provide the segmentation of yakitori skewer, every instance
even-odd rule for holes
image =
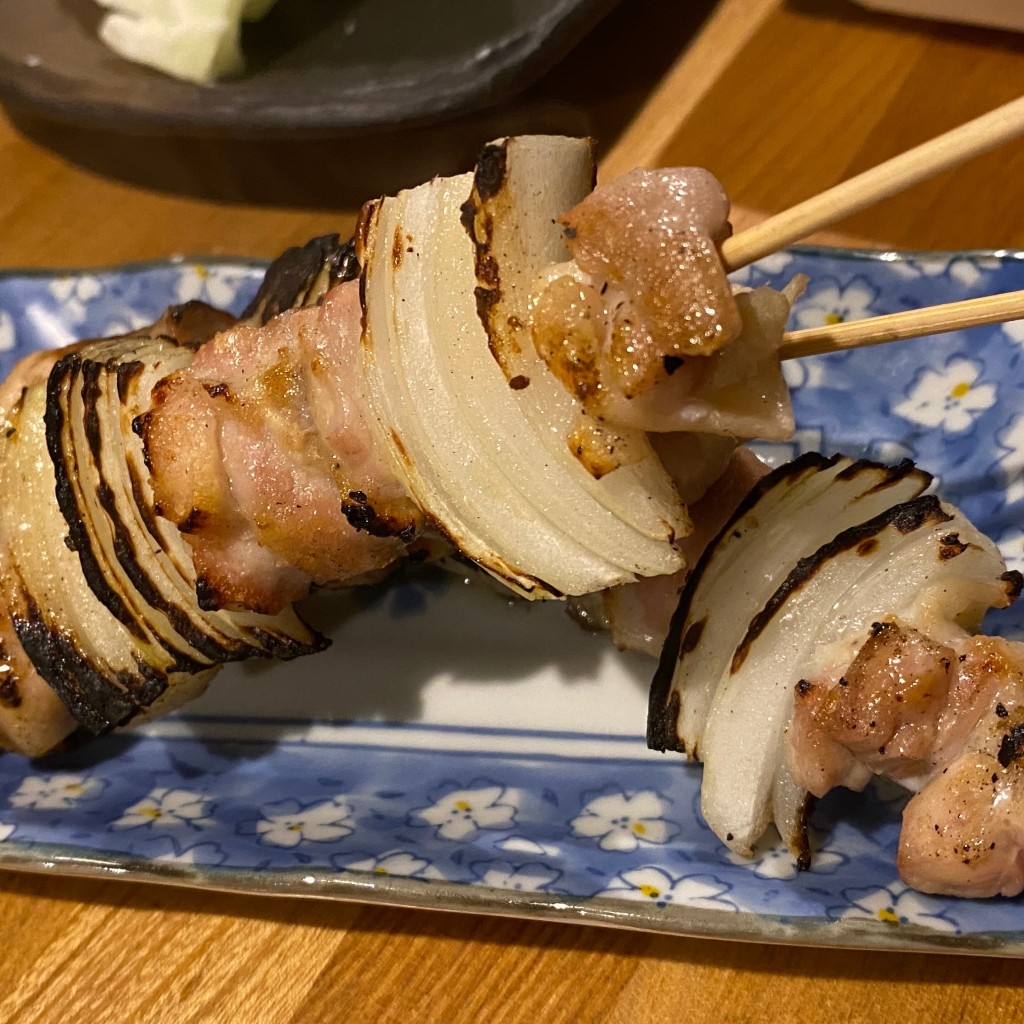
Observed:
[[[874,345],[933,334],[938,334],[990,324],[1024,319],[1024,289],[874,317],[787,332],[779,351],[783,360]]]
[[[776,251],[816,231],[1000,145],[1024,134],[1024,98],[1018,98],[817,195],[726,240],[719,251],[727,270],[736,270]]]

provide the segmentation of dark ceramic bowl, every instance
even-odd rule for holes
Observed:
[[[615,4],[616,0],[288,0],[282,0],[262,22],[246,27],[243,43],[249,66],[243,77],[210,86],[188,84],[119,58],[100,42],[95,32],[103,11],[90,0],[0,0],[0,102],[54,119],[119,130],[171,130],[246,134],[282,131],[350,132],[402,124],[429,122],[488,105],[524,88],[560,59]]]

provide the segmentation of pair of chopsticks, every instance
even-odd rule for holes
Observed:
[[[1024,96],[914,148],[724,241],[719,251],[727,272],[737,270],[845,217],[1024,134]],[[882,316],[789,332],[784,336],[779,354],[784,359],[825,353],[1024,318],[1024,290],[1020,290]]]

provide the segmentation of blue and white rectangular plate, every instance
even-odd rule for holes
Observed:
[[[0,864],[16,869],[137,879],[255,893],[297,894],[604,924],[684,934],[797,943],[1024,955],[1024,903],[1018,900],[967,901],[926,897],[905,889],[894,868],[902,796],[892,791],[837,795],[820,803],[815,818],[817,853],[812,870],[798,874],[787,852],[768,846],[751,862],[734,859],[703,825],[698,812],[700,769],[644,748],[646,693],[653,665],[577,628],[558,606],[517,603],[478,581],[429,573],[308,604],[307,613],[335,642],[327,654],[286,665],[229,667],[195,705],[142,731],[110,736],[76,753],[34,761],[0,757]],[[1024,566],[1024,326],[1013,324],[787,364],[799,426],[794,444],[760,449],[775,463],[810,449],[893,460],[909,455],[938,476],[940,490],[997,540],[1012,567]],[[255,290],[262,272],[256,264],[178,262],[74,273],[36,272],[0,274],[0,371],[34,348],[116,333],[150,322],[170,303],[196,298],[238,310]],[[907,255],[800,249],[772,257],[738,275],[744,284],[781,284],[801,272],[812,282],[793,315],[798,327],[1024,287],[1024,253]],[[1024,611],[991,622],[997,632],[1024,639]]]

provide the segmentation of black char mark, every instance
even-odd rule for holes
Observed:
[[[175,670],[193,673],[206,669],[211,664],[245,657],[247,652],[241,645],[234,643],[220,643],[197,627],[186,611],[172,601],[165,599],[151,578],[139,564],[132,532],[121,518],[113,493],[105,483],[97,489],[98,498],[111,523],[115,557],[131,584],[149,607],[163,613],[179,637],[205,660],[201,661],[182,656],[179,650],[157,634],[161,647],[175,658]]]
[[[1003,768],[1007,768],[1024,757],[1024,723],[1018,723],[1010,728],[1004,735],[1001,742],[997,757],[1000,764]]]
[[[285,310],[316,303],[332,285],[357,278],[360,270],[353,239],[341,243],[339,234],[328,234],[311,240],[303,246],[290,248],[270,264],[258,292],[243,313],[241,319],[264,323]]]
[[[150,705],[163,692],[165,680],[133,676],[121,672],[114,680],[96,668],[90,659],[62,632],[45,621],[38,608],[26,594],[27,616],[12,615],[12,620],[18,639],[36,670],[51,687],[73,716],[84,728],[97,735],[125,722],[135,715],[141,707]]]
[[[831,559],[846,551],[857,548],[866,541],[890,527],[905,535],[926,526],[950,521],[953,517],[943,511],[938,498],[933,495],[926,495],[894,506],[868,521],[843,531],[811,555],[801,559],[759,613],[754,616],[743,639],[737,648],[732,661],[731,672],[736,673],[742,665],[752,644],[768,625],[785,602],[812,579]]]
[[[138,639],[147,639],[122,597],[113,587],[105,568],[93,547],[92,537],[86,524],[88,519],[87,510],[79,504],[76,485],[80,483],[77,462],[71,455],[70,430],[65,421],[63,405],[63,392],[68,393],[81,382],[88,440],[95,458],[100,448],[98,422],[95,406],[97,398],[97,363],[86,364],[84,373],[81,357],[72,352],[58,361],[49,374],[44,419],[47,446],[55,476],[55,495],[59,509],[68,527],[71,549],[77,552],[83,574],[94,596]]]
[[[499,266],[492,252],[493,234],[493,218],[484,205],[499,196],[504,185],[507,171],[507,142],[486,145],[478,158],[470,197],[461,207],[461,222],[473,243],[475,250],[475,276],[478,284],[474,292],[478,316],[484,328],[492,354],[500,366],[505,369],[504,360],[494,341],[493,307],[500,301],[502,294]]]
[[[308,643],[287,635],[255,626],[247,627],[245,631],[249,644],[246,649],[229,658],[225,657],[220,661],[239,660],[249,657],[274,658],[282,660],[290,660],[297,657],[321,652],[330,646],[331,641],[320,634],[300,619],[311,637]],[[227,604],[213,586],[202,576],[196,580],[195,590],[198,606],[205,611],[216,611],[226,608]],[[247,612],[260,610],[246,608]]]
[[[366,202],[361,209],[357,221],[354,239],[354,258],[357,269],[359,296],[361,315],[360,320],[361,344],[366,345],[369,341],[366,318],[367,298],[367,267],[364,258],[369,248],[370,241],[375,231],[383,198]]]
[[[299,657],[324,651],[331,645],[331,640],[310,629],[311,639],[310,643],[304,643],[291,637],[260,629],[254,628],[249,631],[255,642],[260,645],[262,656],[275,658],[281,660],[291,660]]]
[[[97,407],[100,396],[98,382],[103,366],[73,355],[61,359],[50,375],[45,416],[48,449],[55,471],[57,503],[69,529],[70,547],[77,552],[84,577],[93,594],[136,639],[148,644],[151,639],[136,615],[113,586],[103,561],[97,557],[86,522],[86,510],[79,506],[75,486],[67,470],[72,461],[64,458],[62,444],[67,439],[61,395],[65,382],[68,389],[75,387],[80,373],[86,414],[86,431],[92,453],[98,465],[102,444]],[[131,534],[121,518],[112,491],[102,480],[96,490],[97,500],[109,518],[114,535],[114,555],[131,582],[147,602],[164,613],[175,629],[193,649],[213,662],[245,656],[239,645],[220,646],[200,631],[179,608],[163,600],[138,564]],[[165,642],[160,644],[177,662],[175,667],[183,671],[198,671],[208,666],[188,658],[182,659],[179,652]],[[117,370],[118,393],[123,402],[124,382],[132,380],[140,363],[128,363],[126,375]],[[146,523],[157,538],[156,523]],[[135,477],[132,473],[133,493],[138,499]]]
[[[809,824],[816,801],[812,794],[807,793],[799,813],[797,835],[788,837],[788,843],[790,850],[796,858],[796,864],[799,871],[809,871],[812,865],[812,850],[809,837]]]
[[[682,654],[686,654],[690,653],[698,646],[706,624],[706,619],[701,619],[691,625],[687,630],[680,648]]]
[[[483,201],[493,198],[503,187],[507,171],[507,142],[487,144],[478,156],[474,177],[473,190]]]
[[[116,377],[119,402],[125,403],[132,383],[144,369],[144,365],[139,359],[118,364],[116,368]]]
[[[346,519],[355,530],[367,533],[372,536],[382,538],[396,537],[405,543],[409,543],[416,537],[416,526],[414,522],[379,513],[370,503],[365,492],[356,490],[349,492],[348,497],[342,500],[341,510]]]
[[[947,535],[941,538],[941,546],[939,556],[941,560],[949,560],[961,554],[968,546],[961,541],[958,534],[954,532]]]
[[[221,398],[230,403],[234,401],[234,397],[229,386],[225,383],[220,382],[212,384],[204,384],[203,388],[211,398]]]
[[[157,547],[163,547],[163,539],[158,521],[146,493],[143,481],[133,465],[129,462],[128,469],[133,501],[139,512],[142,523]]]
[[[0,677],[0,704],[8,708],[17,708],[22,704],[22,698],[18,686],[18,681],[9,665]]]
[[[218,611],[225,607],[226,603],[213,585],[203,576],[199,576],[196,581],[195,588],[197,602],[201,611],[212,612]]]
[[[678,736],[678,718],[681,708],[680,698],[673,685],[677,664],[682,657],[693,649],[693,644],[684,650],[686,637],[694,624],[688,622],[691,607],[698,585],[715,549],[766,492],[777,486],[793,482],[810,473],[826,470],[840,460],[838,455],[828,458],[818,453],[804,453],[793,461],[777,468],[757,482],[703,553],[688,576],[672,618],[650,688],[647,725],[647,744],[653,750],[687,752],[685,745]]]
[[[1014,570],[1010,570],[1000,575],[1000,580],[1006,584],[1006,594],[1009,602],[1013,603],[1019,598],[1024,587],[1024,576],[1020,571]]]
[[[15,708],[21,705],[22,700],[18,685],[18,680],[13,670],[10,657],[5,645],[0,639],[0,665],[2,669],[0,673],[0,704],[10,708]]]
[[[356,531],[364,532],[377,537],[386,537],[391,536],[393,531],[388,521],[378,516],[373,506],[365,502],[346,499],[342,501],[342,512],[349,523]]]
[[[500,568],[493,564],[486,564],[477,560],[466,554],[457,536],[451,533],[440,520],[429,517],[431,530],[448,541],[452,548],[469,562],[485,570],[501,581],[505,582],[514,591],[536,592],[545,593],[556,599],[561,599],[567,595],[543,579],[510,566]]]
[[[210,514],[197,507],[193,507],[185,519],[177,524],[178,530],[184,534],[189,534],[195,532],[200,529],[210,521]]]
[[[932,475],[919,468],[909,459],[904,459],[891,467],[865,459],[858,459],[837,475],[836,480],[853,479],[865,470],[883,470],[882,478],[865,493],[871,494],[883,491],[902,481],[909,476],[919,477],[920,494],[932,483]]]
[[[187,612],[172,601],[164,601],[160,595],[150,591],[148,580],[143,584],[132,575],[132,579],[142,595],[153,607],[163,611],[174,629],[202,656],[216,662],[240,660],[251,655],[250,647],[242,641],[222,635],[217,640],[196,628]],[[139,512],[144,527],[158,547],[163,545],[160,527],[146,501],[142,483],[134,469],[129,465],[129,472],[133,501]]]

